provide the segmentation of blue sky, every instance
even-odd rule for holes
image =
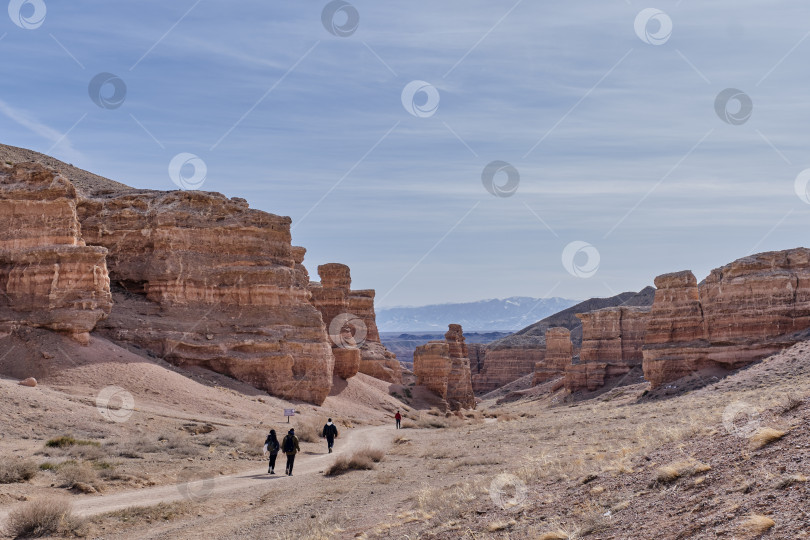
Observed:
[[[810,207],[796,192],[796,177],[810,166],[810,102],[807,98],[810,7],[800,2],[666,0],[652,4],[628,0],[564,2],[451,0],[398,2],[254,1],[176,0],[172,2],[12,0],[17,24],[0,9],[0,142],[50,154],[88,170],[140,188],[176,189],[167,169],[176,154],[195,154],[207,166],[203,189],[246,198],[254,208],[293,217],[293,242],[309,249],[305,263],[314,277],[318,263],[341,262],[351,266],[355,288],[376,288],[379,306],[413,305],[515,296],[586,298],[643,288],[661,273],[691,268],[700,280],[713,268],[754,252],[804,245]],[[99,73],[112,73],[126,85],[125,99],[116,109],[99,106],[89,97],[88,84]],[[493,160],[509,163],[519,175],[517,190],[506,198],[493,195],[483,185],[482,172]],[[726,88],[737,88],[754,104],[750,118],[736,126],[722,120],[714,101]],[[438,107],[416,116],[404,108],[402,92],[413,81],[424,81],[439,99]],[[333,21],[340,28],[356,13],[360,23],[343,37],[329,32],[321,20],[325,7],[339,8]],[[428,95],[420,91],[410,101],[418,112]],[[496,188],[507,182],[504,171],[493,178]],[[738,101],[721,110],[735,115]]]

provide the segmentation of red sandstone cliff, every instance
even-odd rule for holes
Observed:
[[[7,333],[26,325],[67,332],[86,342],[94,329],[115,341],[133,344],[180,366],[200,365],[232,376],[278,396],[321,403],[331,389],[334,360],[320,313],[310,304],[303,250],[290,244],[290,219],[250,209],[243,199],[229,199],[217,193],[137,191],[25,150],[1,147],[3,155],[29,155],[39,160],[52,160],[57,168],[76,178],[78,183],[36,163],[24,163],[0,169],[0,212],[5,226],[0,238],[0,332]]]
[[[803,247],[784,251],[762,253],[743,258],[712,271],[700,285],[690,271],[662,275],[655,279],[657,290],[646,334],[643,355],[644,375],[655,387],[706,368],[715,367],[734,369],[766,357],[807,337],[806,332],[810,326],[810,250]]]
[[[87,334],[110,313],[112,301],[105,257],[108,251],[102,247],[85,245],[76,211],[78,199],[74,186],[62,176],[33,163],[0,167],[0,214],[4,228],[0,232],[0,331],[8,332],[19,326],[40,327],[67,333],[85,343],[89,338]]]
[[[533,386],[541,384],[557,377],[563,376],[567,367],[571,366],[573,357],[573,345],[570,330],[562,327],[554,327],[547,330],[545,336],[545,343],[546,347],[545,352],[544,359],[536,364],[534,377],[532,382]]]
[[[456,324],[451,324],[448,331],[445,335],[445,341],[432,341],[423,346],[417,347],[414,353],[414,372],[417,377],[417,383],[426,387],[446,401],[450,410],[473,409],[476,405],[471,382],[470,367],[467,349],[461,326]]]
[[[607,379],[628,374],[633,367],[641,366],[643,358],[642,350],[649,309],[641,307],[615,307],[577,314],[582,323],[582,345],[579,356],[579,363],[567,366],[565,370],[565,386],[569,391],[586,390],[595,390],[603,386]]]

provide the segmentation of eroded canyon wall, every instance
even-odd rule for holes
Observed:
[[[564,375],[566,368],[572,364],[573,354],[573,344],[571,340],[571,333],[569,329],[561,327],[554,327],[546,330],[545,339],[546,348],[543,361],[537,362],[535,368],[535,372],[532,385],[535,386]]]
[[[131,190],[81,199],[77,208],[86,242],[109,249],[107,260],[116,303],[115,309],[98,329],[114,341],[131,343],[180,366],[201,366],[220,372],[282,397],[321,404],[331,389],[334,359],[320,313],[309,301],[310,293],[303,284],[307,277],[303,264],[304,249],[291,246],[290,219],[249,208],[245,200],[197,191],[167,192]]]
[[[746,257],[714,270],[699,285],[690,270],[662,275],[655,279],[657,289],[644,344],[643,359],[645,377],[656,387],[706,368],[736,369],[768,356],[807,337],[810,326],[810,250],[803,247],[784,251],[762,253]]]
[[[597,310],[576,315],[582,322],[582,344],[578,363],[565,367],[565,386],[569,391],[586,390],[593,391],[603,386],[608,379],[628,374],[632,368],[642,365],[643,357],[642,350],[649,309],[644,307],[626,307],[622,306]]]
[[[0,167],[0,214],[3,226],[0,232],[0,332],[8,332],[19,326],[41,327],[66,333],[85,344],[98,322],[108,316],[113,305],[106,263],[107,250],[103,247],[85,245],[76,211],[78,199],[74,186],[64,177],[39,165],[26,163]]]

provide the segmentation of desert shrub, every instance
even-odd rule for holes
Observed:
[[[321,422],[318,418],[310,417],[298,420],[295,425],[295,434],[301,442],[317,442],[322,432],[322,428],[326,421]],[[279,436],[279,440],[283,439],[283,433]]]
[[[788,393],[785,397],[785,401],[781,407],[780,413],[785,414],[791,411],[796,409],[802,405],[803,399],[793,394]]]
[[[38,470],[37,464],[30,460],[16,459],[4,460],[0,462],[0,484],[6,484],[24,482],[29,480],[35,476]]]
[[[84,522],[72,515],[72,508],[70,503],[64,499],[46,498],[26,503],[10,513],[7,520],[7,532],[12,536],[19,538],[38,537],[59,534],[76,534],[82,527]]]
[[[88,460],[99,460],[107,457],[107,452],[97,444],[82,444],[70,447],[68,452],[70,456],[81,458]]]
[[[172,454],[182,456],[192,456],[200,454],[201,448],[197,445],[195,445],[189,436],[183,433],[178,433],[166,437],[162,439],[164,449],[168,450]]]
[[[550,532],[542,533],[538,538],[538,540],[567,540],[571,537],[568,534],[562,531],[554,531]]]
[[[73,463],[66,465],[60,466],[57,473],[58,486],[70,489],[78,489],[81,491],[88,491],[87,486],[99,491],[101,485],[98,474],[88,463]]]
[[[406,429],[412,429],[417,427],[417,423],[413,421],[408,419],[403,419],[401,422],[401,428]]]
[[[447,428],[449,424],[446,420],[439,418],[431,417],[427,417],[419,420],[416,425],[420,428],[429,428],[438,429]]]
[[[243,438],[239,450],[253,457],[259,457],[263,456],[263,447],[266,435],[256,432],[249,432]],[[282,442],[280,438],[278,442]]]
[[[65,448],[78,445],[81,446],[100,446],[99,442],[94,441],[75,439],[73,436],[67,435],[48,440],[45,444],[46,447],[55,448]]]
[[[761,448],[778,440],[785,436],[786,432],[771,428],[760,428],[751,438],[752,444],[757,448]]]
[[[93,519],[94,522],[100,523],[105,521],[111,519],[124,523],[151,523],[168,521],[176,518],[188,513],[190,506],[187,502],[177,502],[173,503],[159,503],[153,506],[141,507],[132,507],[104,514]]]
[[[369,470],[374,469],[374,463],[381,462],[385,455],[383,450],[372,448],[364,448],[357,451],[349,457],[342,456],[338,457],[332,465],[323,473],[327,476],[337,476],[353,470]]]

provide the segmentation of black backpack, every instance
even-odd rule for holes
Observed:
[[[285,453],[290,453],[295,451],[295,446],[294,441],[292,436],[288,434],[284,439],[282,445],[282,451]]]

